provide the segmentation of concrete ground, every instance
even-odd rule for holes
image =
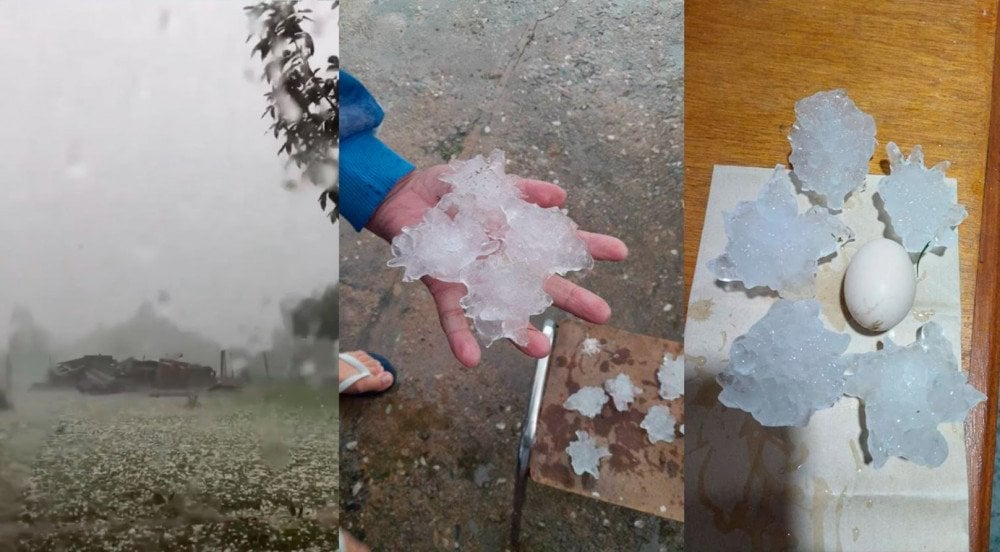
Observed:
[[[578,280],[607,299],[614,313],[610,324],[629,331],[681,340],[683,327],[682,222],[683,13],[681,1],[557,2],[427,2],[358,0],[342,8],[341,55],[343,67],[361,78],[382,103],[387,115],[380,137],[420,168],[501,148],[507,152],[510,172],[556,182],[568,189],[568,212],[584,229],[616,235],[628,244],[632,253],[625,264],[601,264]],[[341,239],[341,343],[344,350],[364,349],[387,354],[401,371],[401,386],[383,398],[341,400],[341,465],[342,525],[377,550],[505,550],[509,525],[516,446],[529,395],[534,363],[505,342],[491,347],[478,368],[465,370],[452,358],[428,293],[420,283],[402,283],[400,271],[385,268],[389,246],[367,233],[357,234],[345,223]],[[674,550],[682,548],[682,525],[531,483],[524,514],[523,541],[527,550]],[[553,309],[545,316],[567,316]]]

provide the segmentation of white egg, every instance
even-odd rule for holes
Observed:
[[[898,242],[883,238],[868,242],[855,253],[846,271],[843,288],[846,305],[851,317],[862,327],[879,332],[887,331],[903,320],[912,307],[916,291],[915,268],[910,256]]]

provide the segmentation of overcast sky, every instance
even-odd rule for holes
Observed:
[[[292,193],[282,188],[284,162],[275,155],[279,144],[266,130],[269,122],[259,118],[265,106],[259,58],[251,60],[245,39],[248,27],[241,8],[252,1],[95,1],[32,2],[0,0],[0,89],[4,105],[0,123],[0,344],[6,342],[12,307],[23,304],[62,342],[83,335],[98,324],[111,325],[130,317],[143,301],[169,298],[162,310],[182,328],[199,331],[226,346],[245,345],[255,332],[266,340],[281,322],[277,302],[290,295],[307,295],[337,280],[338,234],[315,203],[320,190],[310,187]],[[318,48],[321,61],[336,51],[336,22],[326,8]]]

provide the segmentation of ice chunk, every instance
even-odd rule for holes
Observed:
[[[747,289],[765,285],[785,297],[801,298],[814,296],[814,285],[818,259],[837,253],[839,246],[853,238],[853,232],[837,218],[821,207],[814,207],[799,216],[791,181],[785,167],[778,165],[755,201],[740,202],[734,212],[725,214],[725,229],[728,240],[725,253],[709,262],[709,267],[721,281],[742,281]]]
[[[641,388],[634,386],[630,378],[627,374],[621,373],[614,378],[606,380],[604,384],[604,389],[613,400],[615,407],[618,411],[623,411],[627,410],[638,394],[642,392]]]
[[[584,355],[589,356],[597,354],[601,349],[600,343],[598,339],[587,337],[581,344],[581,351]]]
[[[574,472],[578,475],[582,475],[589,472],[595,479],[599,479],[599,463],[602,458],[611,456],[608,447],[598,447],[596,443],[587,431],[578,430],[576,433],[577,440],[570,443],[566,450],[567,454],[569,455]]]
[[[930,169],[925,168],[922,148],[918,145],[914,146],[909,157],[904,157],[896,143],[890,142],[886,146],[891,172],[879,182],[877,194],[884,204],[883,208],[889,219],[893,232],[899,237],[904,248],[911,253],[920,253],[927,247],[931,248],[957,246],[957,233],[955,229],[967,216],[966,208],[954,201],[954,190],[944,182],[945,172],[949,165],[947,161],[940,162]]]
[[[873,117],[859,110],[843,89],[819,92],[795,103],[796,120],[788,137],[793,149],[789,158],[794,170],[795,176],[800,180],[803,190],[812,191],[826,199],[827,206],[834,211],[843,209],[845,197],[863,183],[867,173],[868,163],[876,147],[875,133],[876,129]]]
[[[404,280],[409,281],[428,276],[444,281],[465,284],[467,293],[460,303],[480,336],[488,345],[499,338],[509,338],[521,345],[527,344],[530,316],[540,313],[552,303],[552,298],[544,292],[543,285],[549,276],[593,267],[593,261],[577,231],[577,225],[558,208],[545,209],[524,200],[517,185],[519,178],[505,173],[505,155],[496,149],[488,158],[478,156],[467,161],[456,161],[451,164],[451,171],[440,178],[452,187],[431,210],[426,211],[420,223],[403,229],[402,233],[393,239],[390,267],[404,267]]]
[[[883,350],[862,354],[848,355],[845,359],[850,374],[847,379],[846,393],[864,401],[868,448],[876,467],[882,467],[890,456],[902,457],[914,463],[932,467],[941,466],[948,454],[947,443],[937,427],[941,423],[962,423],[973,406],[985,399],[984,395],[969,384],[953,352],[953,347],[936,323],[930,322],[922,326],[914,343],[901,348],[886,337]]]
[[[604,404],[609,400],[603,389],[597,387],[589,386],[582,388],[568,398],[564,403],[564,407],[569,410],[575,410],[585,417],[592,418],[599,414]]]
[[[654,405],[649,411],[640,425],[641,428],[646,430],[650,442],[654,444],[659,441],[664,441],[668,443],[672,443],[675,435],[675,428],[677,421],[666,406]]]
[[[850,336],[827,330],[819,318],[820,304],[813,300],[790,301],[778,300],[761,319],[752,326],[747,333],[734,340],[730,352],[730,364],[717,378],[723,389],[718,398],[724,405],[750,412],[763,426],[805,426],[814,411],[832,406],[843,393],[845,382],[842,356],[850,341]]]
[[[663,399],[668,400],[676,399],[683,394],[684,386],[684,364],[683,355],[675,356],[669,353],[665,353],[662,363],[657,373],[658,380],[660,385],[659,394]]]

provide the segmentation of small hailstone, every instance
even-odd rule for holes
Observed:
[[[840,246],[853,238],[853,232],[824,208],[814,207],[799,216],[791,181],[785,167],[778,165],[755,201],[740,202],[734,212],[725,214],[725,229],[728,240],[725,253],[709,262],[708,266],[720,281],[742,281],[747,289],[762,286],[769,287],[785,297],[808,297],[814,295],[814,286],[818,260],[837,252]]]
[[[718,398],[724,405],[750,412],[763,426],[805,426],[814,411],[832,406],[843,393],[845,383],[842,356],[851,338],[826,329],[819,317],[820,304],[813,300],[792,301],[779,299],[769,310],[767,314],[753,325],[747,333],[734,340],[730,352],[730,364],[717,378],[723,389]]]
[[[675,428],[677,421],[666,406],[654,405],[649,411],[640,425],[641,428],[646,430],[650,443],[654,444],[659,441],[663,441],[669,443],[673,442],[675,434]]]
[[[592,418],[599,414],[604,404],[609,400],[603,389],[597,387],[589,386],[582,388],[568,398],[564,403],[564,407],[569,410],[575,410],[585,417]]]
[[[953,201],[954,191],[944,182],[945,172],[950,163],[943,160],[930,169],[925,168],[922,148],[918,145],[912,149],[910,156],[904,158],[898,146],[890,141],[886,147],[891,169],[890,174],[879,181],[877,194],[883,202],[885,212],[888,216],[893,232],[899,236],[905,249],[912,253],[920,253],[924,248],[949,247],[957,245],[957,233],[955,229],[967,216],[966,207]]]
[[[488,344],[500,338],[508,338],[521,345],[526,345],[529,338],[530,316],[541,313],[553,302],[542,286],[550,275],[592,268],[593,261],[577,231],[577,225],[558,208],[546,209],[524,200],[517,185],[519,178],[505,173],[506,160],[503,152],[496,150],[487,159],[480,155],[467,161],[452,161],[451,171],[440,178],[452,186],[435,207],[426,211],[420,224],[406,228],[393,240],[390,267],[404,267],[404,282],[428,276],[444,281],[464,284],[468,294],[459,301],[481,338]]]
[[[666,400],[672,400],[678,398],[683,394],[684,384],[683,378],[684,372],[684,364],[683,355],[674,356],[669,353],[665,354],[661,365],[657,373],[658,380],[660,384],[659,395]]]
[[[634,386],[631,380],[627,374],[621,373],[614,378],[606,380],[604,384],[604,389],[613,400],[615,407],[618,411],[623,411],[627,410],[638,394],[642,392],[641,388]]]
[[[890,456],[902,457],[917,464],[933,467],[941,465],[947,457],[948,449],[944,437],[937,428],[940,423],[963,423],[970,409],[987,397],[967,383],[954,354],[952,345],[935,322],[930,322],[922,326],[914,343],[901,348],[886,337],[883,350],[862,354],[849,355],[845,360],[850,372],[845,393],[862,399],[865,410],[865,421],[868,431],[868,447],[876,467],[882,467]]]
[[[587,337],[581,344],[581,351],[584,355],[588,356],[592,356],[600,352],[601,348],[599,340],[596,338]]]
[[[864,182],[867,173],[868,163],[876,147],[875,133],[876,129],[873,117],[859,110],[843,89],[816,93],[795,103],[796,120],[788,137],[792,148],[790,159],[796,176],[802,184],[802,188],[825,197],[827,206],[834,211],[843,209],[845,198]]]
[[[571,463],[574,471],[577,475],[582,475],[589,472],[595,479],[599,479],[599,464],[601,459],[605,457],[610,457],[611,453],[607,447],[598,447],[596,443],[587,431],[578,430],[576,433],[577,440],[570,443],[566,450],[571,459]]]

